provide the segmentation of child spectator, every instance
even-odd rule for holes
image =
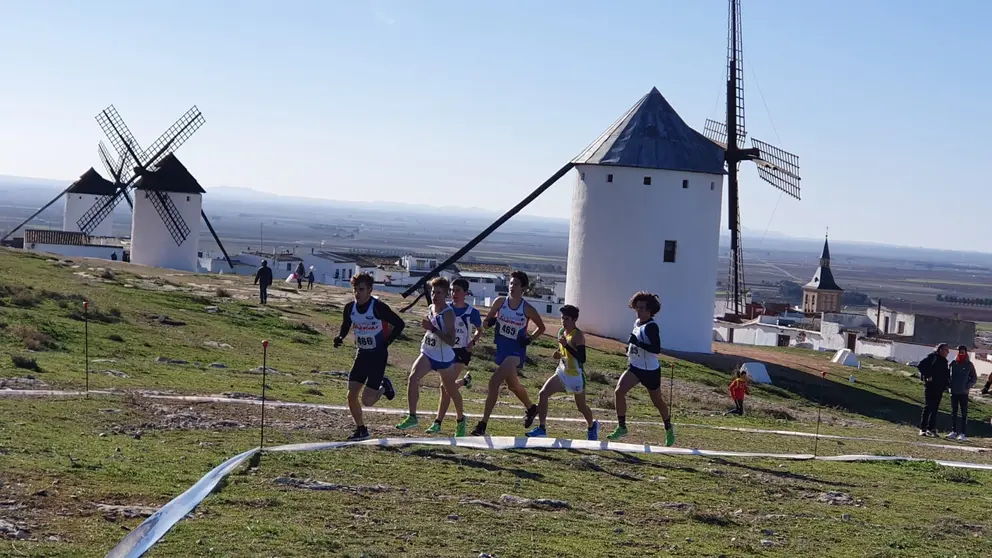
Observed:
[[[729,412],[740,415],[744,415],[744,402],[745,396],[749,394],[749,389],[747,383],[747,372],[743,369],[739,369],[734,372],[732,376],[732,380],[729,387],[729,391],[736,407]]]

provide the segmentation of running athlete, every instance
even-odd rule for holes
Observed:
[[[666,432],[666,446],[672,446],[675,441],[674,431],[671,423],[669,410],[660,390],[661,380],[661,373],[658,355],[661,351],[659,327],[653,318],[661,309],[660,301],[656,295],[641,291],[634,294],[628,305],[638,315],[628,342],[628,368],[621,376],[615,389],[615,404],[618,421],[618,427],[607,437],[612,440],[617,440],[627,435],[626,418],[627,402],[626,393],[640,382],[647,389],[651,400],[662,416]]]
[[[522,368],[526,357],[526,346],[543,334],[545,326],[538,312],[523,299],[523,291],[529,284],[529,279],[526,273],[518,270],[511,273],[509,284],[509,296],[497,297],[489,311],[484,325],[488,328],[496,326],[495,339],[496,350],[494,359],[499,368],[490,377],[488,394],[483,417],[472,432],[472,436],[482,436],[486,434],[487,423],[498,399],[501,384],[505,382],[509,390],[514,393],[523,404],[526,410],[524,421],[525,428],[530,428],[538,412],[538,406],[532,403],[517,376],[517,369]],[[527,328],[529,321],[537,325],[535,330],[528,335]]]
[[[455,325],[456,337],[454,346],[456,375],[460,374],[470,363],[474,346],[483,332],[480,311],[465,302],[465,298],[468,293],[469,285],[467,280],[462,277],[452,282],[451,297],[452,301],[451,306],[454,311],[456,320]],[[443,385],[440,389],[440,400],[437,414],[433,424],[425,431],[429,433],[436,433],[440,432],[443,419],[448,409],[451,399]],[[464,376],[455,382],[457,388],[470,387],[472,379],[471,373],[466,370]],[[463,423],[459,423],[458,428],[462,427]]]
[[[547,435],[546,426],[549,399],[551,395],[564,391],[573,394],[577,408],[586,420],[587,426],[587,440],[598,440],[599,423],[593,419],[592,411],[587,404],[584,392],[585,382],[584,366],[586,359],[585,335],[575,326],[580,310],[572,305],[563,305],[560,310],[562,326],[557,334],[558,348],[552,357],[561,359],[556,371],[546,382],[540,391],[539,406],[539,425],[525,434],[529,437],[543,437]]]
[[[429,282],[432,300],[427,316],[422,321],[422,326],[426,331],[421,344],[421,353],[412,365],[408,385],[409,416],[395,426],[402,431],[418,426],[417,409],[419,399],[420,379],[431,371],[437,371],[440,375],[443,388],[447,391],[455,406],[457,418],[456,436],[465,436],[465,418],[463,412],[462,397],[455,382],[457,378],[454,347],[457,343],[456,317],[453,308],[447,304],[446,300],[449,293],[449,281],[442,277],[436,277]]]
[[[383,394],[391,401],[396,395],[392,383],[385,375],[388,357],[388,347],[397,337],[405,326],[403,320],[387,305],[371,295],[374,281],[369,273],[358,273],[351,278],[354,294],[354,301],[346,303],[343,312],[343,319],[339,334],[334,340],[335,348],[340,347],[349,330],[353,327],[355,343],[357,349],[355,359],[349,377],[348,405],[356,425],[356,430],[347,440],[354,441],[370,438],[363,420],[362,406],[373,406]]]

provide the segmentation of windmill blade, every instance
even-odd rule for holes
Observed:
[[[182,245],[189,235],[190,229],[181,215],[178,209],[167,194],[157,191],[146,191],[146,195],[164,223],[168,231],[178,246]]]
[[[799,158],[798,156],[756,139],[752,138],[752,144],[759,152],[759,157],[754,160],[757,165],[758,175],[763,180],[796,199],[801,199],[800,193]]]
[[[229,265],[230,269],[234,269],[233,263],[228,254],[217,234],[211,224],[205,213],[201,207],[201,215],[203,220],[214,239],[216,243],[222,252],[226,260]]]
[[[746,130],[744,95],[743,63],[740,0],[730,0],[728,18],[728,68],[727,79],[728,123],[732,118],[736,125],[737,143],[737,148],[743,148],[745,144]],[[730,103],[732,97],[736,99],[736,103],[731,108]]]
[[[121,178],[126,169],[130,170],[131,166],[127,164],[132,160],[128,151],[123,155],[119,163],[114,159],[101,140],[98,144],[98,153],[107,171],[114,179],[115,184],[118,188],[114,195],[100,197],[77,221],[77,225],[80,231],[90,234],[107,218],[120,203],[122,199],[126,199],[129,205],[133,205],[127,193],[127,185],[122,182]]]
[[[420,289],[443,269],[456,262],[473,248],[480,243],[500,226],[525,207],[574,167],[574,163],[568,162],[529,195],[499,218],[451,256],[428,273],[420,278],[415,284],[401,294],[405,298]]]
[[[142,155],[143,160],[138,164],[145,169],[154,170],[161,159],[173,152],[190,138],[193,133],[206,122],[197,106],[193,106],[157,139]]]
[[[129,156],[137,164],[141,164],[137,160],[142,152],[138,143],[112,104],[96,116],[96,120],[119,156],[124,158]],[[134,176],[132,165],[127,165],[120,179],[121,182],[126,183]]]
[[[115,183],[120,183],[120,174],[118,164],[113,157],[108,151],[102,140],[98,144],[98,154],[103,164],[109,175],[114,179]]]
[[[40,214],[62,197],[68,190],[72,185],[68,186],[51,200],[26,219],[13,228],[8,231],[0,240],[5,240],[15,232],[21,228]]]
[[[703,135],[725,150],[727,146],[727,138],[728,132],[726,122],[720,122],[710,119],[706,119],[704,126]],[[743,142],[746,135],[739,132],[739,147],[743,147]]]

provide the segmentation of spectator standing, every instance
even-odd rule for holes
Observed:
[[[977,382],[977,373],[974,365],[969,358],[968,351],[966,345],[960,345],[957,356],[950,364],[950,386],[952,410],[952,430],[947,438],[955,438],[961,441],[965,441],[969,396],[969,392]],[[960,423],[957,418],[960,409]]]
[[[949,351],[949,346],[945,343],[940,343],[934,351],[922,360],[917,367],[925,387],[924,393],[925,403],[921,419],[919,436],[936,436],[936,423],[940,405],[943,395],[948,389],[950,379],[949,364],[947,358]]]
[[[294,273],[294,276],[298,284],[298,289],[301,289],[303,281],[306,275],[306,272],[303,264],[301,260],[298,264]]]
[[[260,303],[264,306],[267,302],[267,289],[271,284],[273,279],[272,270],[267,265],[267,261],[264,259],[255,274],[254,283],[259,286]]]
[[[308,284],[308,290],[312,290],[315,278],[313,268],[314,270],[314,266],[310,266],[309,271],[307,276]]]
[[[741,369],[734,372],[732,378],[729,388],[730,395],[735,405],[734,409],[729,412],[736,414],[743,416],[744,412],[744,401],[747,394],[749,394],[749,390],[747,382],[748,378],[746,370]]]

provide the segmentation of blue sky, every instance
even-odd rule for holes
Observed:
[[[261,2],[257,1],[0,1],[0,174],[68,179],[99,163],[95,146],[102,136],[93,116],[113,102],[144,147],[194,103],[208,122],[177,154],[207,188],[223,185],[342,200],[385,200],[504,209],[511,206],[582,149],[654,85],[695,128],[724,111],[721,94],[725,72],[726,2],[722,0],[530,1],[312,1]],[[748,132],[802,156],[803,201],[781,196],[746,166],[742,183],[742,219],[745,227],[817,238],[829,225],[831,238],[931,247],[989,251],[986,210],[992,109],[988,54],[992,40],[981,26],[992,18],[992,3],[960,0],[947,4],[918,0],[744,0],[743,13]],[[570,175],[526,210],[531,214],[567,217],[574,178]]]

